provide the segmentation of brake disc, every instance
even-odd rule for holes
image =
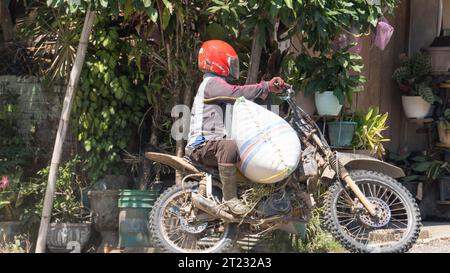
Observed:
[[[373,204],[377,215],[375,217],[371,215],[367,212],[359,214],[359,218],[362,223],[371,227],[375,228],[379,228],[384,226],[388,224],[391,218],[391,211],[388,205],[386,202],[376,197],[367,197],[368,201]]]
[[[194,224],[196,223],[189,223],[185,218],[179,217],[181,229],[187,232],[192,234],[196,234],[200,233],[204,231],[208,225],[208,222],[200,223]]]

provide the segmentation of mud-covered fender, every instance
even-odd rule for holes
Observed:
[[[387,175],[393,178],[397,178],[404,177],[405,175],[404,171],[400,168],[391,164],[382,161],[370,156],[358,154],[337,152],[338,157],[341,162],[348,170],[357,169],[369,170],[379,172]],[[335,175],[335,173],[331,168],[327,167],[323,173],[322,177],[333,179]]]

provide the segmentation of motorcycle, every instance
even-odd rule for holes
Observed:
[[[407,252],[418,239],[421,225],[420,211],[411,193],[395,179],[405,175],[402,169],[369,156],[333,151],[327,142],[313,119],[295,104],[295,93],[289,85],[279,94],[281,99],[287,103],[288,110],[285,118],[296,131],[302,145],[301,159],[298,167],[290,176],[279,182],[271,184],[260,184],[254,183],[241,176],[237,194],[249,205],[250,211],[243,216],[233,215],[222,202],[221,185],[217,170],[205,167],[187,157],[182,158],[163,153],[149,152],[145,154],[146,158],[172,167],[183,175],[182,183],[169,188],[162,193],[154,205],[149,217],[149,232],[156,249],[162,252],[232,252],[239,233],[262,236],[278,229],[296,233],[295,223],[308,223],[315,205],[313,194],[319,187],[319,183],[327,187],[323,202],[322,224],[345,248],[352,252]]]

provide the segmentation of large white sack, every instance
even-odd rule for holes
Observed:
[[[300,158],[301,146],[297,135],[293,128],[283,119],[276,114],[259,105],[241,97],[236,100],[233,109],[232,126],[231,137],[236,143],[239,149],[240,159],[238,166],[240,170],[246,177],[255,182],[264,183],[274,183],[280,181],[288,176],[294,171],[298,164]]]

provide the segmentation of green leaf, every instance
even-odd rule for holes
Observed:
[[[100,5],[105,8],[108,7],[109,1],[107,0],[100,0]]]
[[[143,0],[144,7],[148,8],[149,7],[152,5],[152,1],[150,0]]]
[[[169,24],[171,16],[169,11],[166,8],[163,12],[162,17],[162,30],[165,30]]]
[[[155,8],[151,7],[147,8],[147,13],[150,18],[152,22],[157,23],[158,17],[158,12]]]
[[[92,144],[90,140],[86,140],[85,142],[84,140],[84,147],[87,152],[89,152],[92,148]]]
[[[293,9],[293,0],[284,0],[285,3],[288,8]]]

